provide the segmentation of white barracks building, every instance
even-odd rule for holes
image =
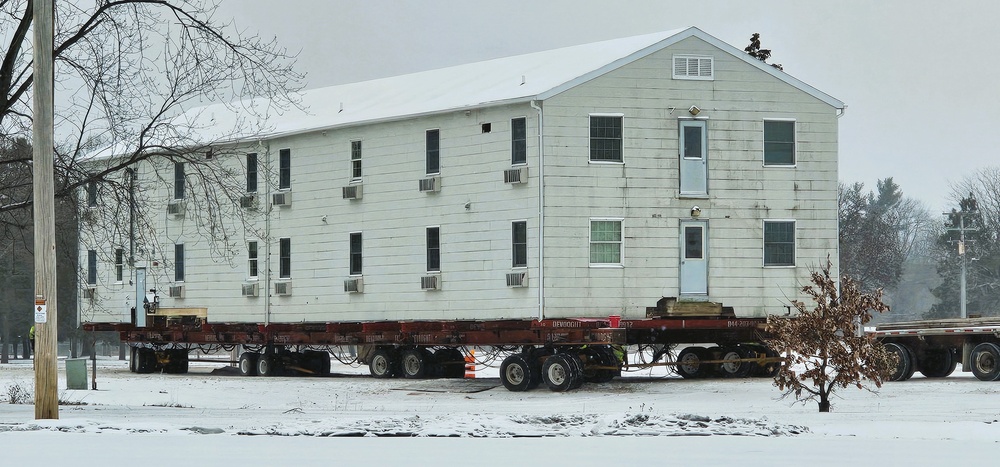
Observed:
[[[223,222],[236,229],[223,248],[205,238],[213,228],[189,213],[204,199],[183,163],[147,161],[137,166],[137,184],[156,201],[146,206],[159,246],[138,248],[135,264],[128,263],[130,244],[111,244],[84,222],[81,247],[82,321],[126,322],[135,296],[136,267],[145,268],[146,289],[157,289],[160,309],[202,310],[211,322],[287,323],[386,320],[514,319],[609,316],[640,318],[663,297],[720,302],[743,317],[785,313],[814,269],[837,259],[837,138],[842,102],[695,28],[607,41],[302,92],[306,112],[292,111],[269,119],[267,133],[214,145],[241,191]],[[221,122],[230,111],[221,106],[201,110]]]

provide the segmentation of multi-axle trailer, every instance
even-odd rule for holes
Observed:
[[[653,356],[645,365],[674,365],[679,375],[688,378],[765,376],[775,373],[781,361],[761,340],[765,318],[736,318],[731,309],[721,308],[719,313],[706,316],[659,316],[658,308],[651,308],[646,319],[594,318],[523,320],[445,321],[396,321],[280,324],[210,323],[196,316],[170,315],[170,310],[160,309],[142,328],[128,323],[85,323],[85,331],[115,331],[131,348],[130,370],[141,374],[154,372],[181,373],[187,372],[190,351],[241,347],[238,365],[242,374],[268,376],[283,374],[327,375],[330,371],[330,351],[353,346],[359,362],[367,365],[372,376],[382,378],[464,377],[467,347],[491,347],[507,354],[500,366],[500,377],[505,387],[513,391],[529,390],[543,383],[553,391],[564,391],[578,387],[584,382],[610,381],[624,369],[638,366],[626,358],[627,346],[643,346],[653,350]],[[670,350],[679,345],[687,345],[672,360]]]
[[[890,379],[894,381],[905,381],[918,371],[929,379],[949,376],[961,362],[963,371],[971,371],[980,381],[1000,381],[1000,317],[959,319],[914,321],[881,325],[871,332],[897,357],[897,365]]]

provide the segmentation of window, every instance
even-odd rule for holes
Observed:
[[[622,264],[621,260],[622,246],[622,220],[591,220],[590,233],[590,263],[593,265],[618,265]]]
[[[512,161],[513,165],[526,163],[526,119],[522,117],[523,118],[515,118],[511,120]]]
[[[120,283],[123,282],[124,262],[124,250],[121,248],[117,248],[114,253],[115,263],[115,272],[116,282]]]
[[[281,149],[279,152],[279,189],[290,189],[291,179],[291,156],[290,149]]]
[[[257,279],[259,275],[258,260],[258,241],[249,241],[247,245],[248,251],[248,277],[251,279]]]
[[[87,263],[87,284],[91,285],[95,285],[97,282],[97,254],[96,250],[88,250]]]
[[[590,116],[590,161],[595,162],[622,162],[622,116]]]
[[[184,244],[175,244],[174,261],[174,282],[183,282],[185,275],[184,252]]]
[[[174,162],[174,199],[179,200],[185,198],[185,162]]]
[[[256,153],[250,153],[246,155],[246,162],[247,180],[246,189],[247,193],[257,193],[258,171],[258,159]]]
[[[764,120],[764,165],[779,165],[788,166],[795,165],[795,121],[772,121]]]
[[[426,135],[426,174],[436,174],[440,173],[440,151],[439,130],[427,130]]]
[[[91,180],[87,182],[86,190],[87,200],[87,207],[96,207],[98,204],[98,185],[96,180]]]
[[[690,56],[681,55],[673,57],[673,79],[710,80],[714,79],[714,62],[713,57],[701,56]]]
[[[290,238],[279,238],[279,278],[285,279],[290,278],[291,262],[290,242]]]
[[[764,266],[795,266],[795,221],[768,221],[764,220]]]
[[[526,221],[517,221],[512,223],[512,267],[527,267],[527,225]]]
[[[440,272],[440,248],[439,227],[428,227],[426,230],[426,245],[427,267],[427,271],[432,272]]]
[[[351,141],[351,165],[352,179],[359,180],[362,178],[362,141]]]
[[[350,233],[350,275],[362,275],[362,233],[358,232]]]
[[[704,238],[702,226],[685,226],[684,229],[685,240],[684,255],[684,259],[704,259],[703,242]]]

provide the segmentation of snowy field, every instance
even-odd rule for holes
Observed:
[[[549,465],[630,465],[636,462],[657,462],[649,465],[729,465],[752,466],[799,465],[933,465],[996,460],[1000,454],[1000,383],[981,382],[965,372],[938,381],[915,377],[910,381],[885,384],[878,394],[843,389],[830,414],[817,414],[815,403],[799,404],[783,399],[768,379],[722,380],[683,380],[659,370],[636,372],[602,385],[591,385],[566,393],[554,393],[543,388],[518,394],[506,391],[492,368],[479,371],[475,380],[378,380],[364,376],[368,369],[335,365],[331,378],[240,377],[218,364],[192,363],[189,375],[138,375],[129,373],[126,361],[98,360],[97,391],[60,389],[60,420],[35,421],[31,404],[8,404],[11,390],[32,389],[34,376],[30,362],[16,361],[0,366],[0,465],[117,465],[125,463],[147,466],[206,465],[270,466],[389,465]],[[60,362],[60,388],[65,388],[64,362]]]

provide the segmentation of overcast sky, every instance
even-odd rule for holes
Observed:
[[[511,0],[488,2],[469,0],[284,0],[225,0],[219,11],[220,18],[233,17],[242,29],[276,39],[291,51],[299,51],[299,70],[306,72],[309,89],[596,41],[694,26],[742,50],[752,33],[761,32],[763,47],[774,50],[772,62],[782,63],[786,72],[847,103],[848,109],[840,121],[840,180],[847,182],[861,181],[872,190],[877,179],[893,176],[905,194],[925,202],[934,213],[952,208],[950,184],[987,165],[1000,165],[1000,42],[1000,2],[993,0],[827,0],[698,1],[634,0],[615,2],[584,0]]]

